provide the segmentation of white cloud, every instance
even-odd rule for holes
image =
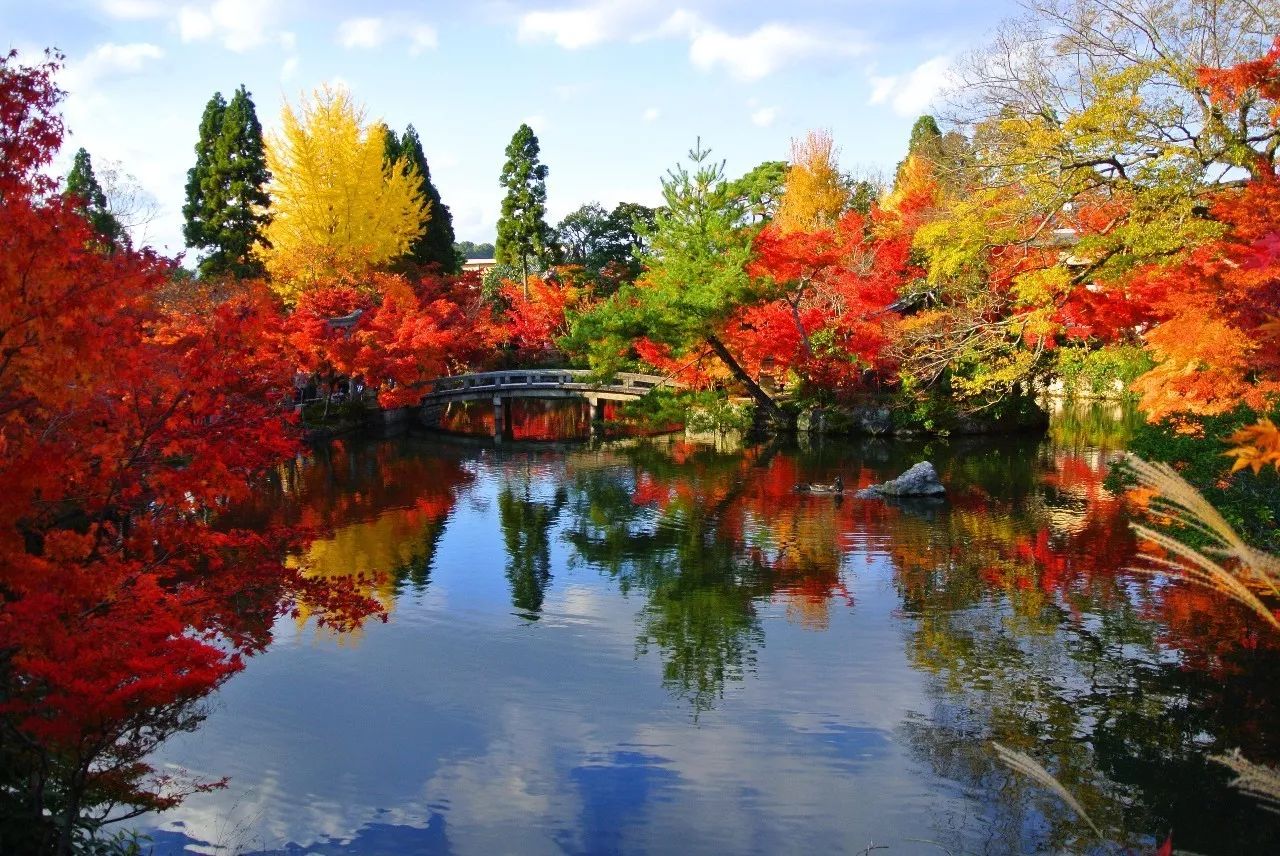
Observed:
[[[416,55],[426,50],[438,48],[439,41],[436,28],[428,24],[417,24],[409,28],[410,48],[410,55]]]
[[[338,43],[348,49],[370,49],[379,47],[386,39],[388,34],[385,23],[381,18],[366,17],[346,20],[338,25]]]
[[[752,112],[750,117],[753,124],[760,127],[767,127],[773,124],[777,116],[777,109],[774,107],[763,107]]]
[[[595,4],[568,9],[541,10],[525,13],[519,18],[517,36],[521,41],[534,42],[549,39],[561,47],[572,50],[591,46],[625,36],[633,24],[645,17],[646,8],[654,4],[625,0],[604,0]]]
[[[72,92],[89,88],[95,82],[104,78],[137,73],[149,62],[164,58],[164,52],[159,46],[148,43],[135,43],[125,44],[105,43],[95,48],[81,60],[69,62],[63,76],[64,85]]]
[[[642,117],[645,122],[652,122],[657,120],[661,114],[659,109],[655,107],[650,107],[644,111]]]
[[[904,116],[916,115],[927,109],[941,91],[949,85],[952,79],[951,61],[949,56],[939,56],[925,62],[906,74],[893,76],[871,76],[872,93],[869,102],[873,104],[888,104],[895,113]]]
[[[602,0],[578,7],[527,12],[519,17],[517,36],[525,42],[551,41],[568,50],[580,49],[615,40],[643,41],[658,38],[688,39],[690,61],[703,71],[723,67],[731,76],[744,81],[756,81],[796,61],[860,55],[868,49],[861,35],[848,30],[769,22],[744,35],[734,35],[710,23],[697,13],[680,7],[668,13],[672,3],[639,2],[635,0]]]
[[[279,0],[217,0],[205,5],[183,5],[177,15],[178,30],[182,41],[189,42],[218,39],[225,48],[234,52],[245,52],[283,39],[287,41],[289,34],[276,35],[274,31],[279,17]]]
[[[104,13],[113,18],[124,20],[143,20],[165,17],[170,13],[169,5],[161,0],[102,0],[100,7]]]
[[[338,25],[337,42],[347,49],[372,49],[377,48],[394,39],[407,38],[409,42],[409,53],[414,56],[438,47],[438,33],[435,27],[428,24],[374,17],[363,17],[345,20]]]
[[[707,71],[721,65],[735,78],[746,81],[759,80],[787,65],[807,59],[856,56],[866,51],[866,46],[859,36],[848,32],[829,32],[814,28],[775,23],[766,24],[745,35],[735,36],[692,17],[684,20],[690,39],[690,59],[696,67]]]
[[[280,76],[282,81],[287,81],[293,78],[297,70],[299,63],[299,59],[296,55],[286,59],[282,67]]]
[[[215,29],[212,18],[200,10],[189,7],[184,7],[179,11],[178,20],[178,25],[180,37],[183,42],[200,41],[212,36]]]

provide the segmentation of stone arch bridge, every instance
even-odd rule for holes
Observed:
[[[422,419],[427,424],[437,423],[446,406],[451,403],[470,401],[490,401],[494,409],[494,436],[499,439],[511,433],[512,410],[508,401],[518,398],[572,398],[585,400],[590,404],[593,426],[603,421],[605,401],[634,401],[661,387],[676,388],[678,384],[662,376],[619,372],[604,382],[595,379],[591,371],[571,369],[512,369],[506,370],[442,377],[430,382],[422,401]]]

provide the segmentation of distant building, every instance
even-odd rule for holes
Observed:
[[[476,271],[482,274],[497,264],[496,260],[491,258],[485,258],[481,259],[468,259],[463,262],[462,271]]]

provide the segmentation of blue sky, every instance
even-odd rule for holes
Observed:
[[[294,0],[0,0],[0,34],[28,58],[51,45],[67,55],[65,116],[71,133],[58,166],[64,170],[74,149],[84,145],[97,161],[116,161],[160,202],[160,215],[149,229],[148,242],[169,253],[180,252],[181,198],[202,109],[214,90],[229,95],[241,82],[250,89],[266,130],[276,127],[281,105],[326,82],[347,85],[369,114],[399,129],[412,122],[422,137],[435,182],[452,210],[458,239],[492,240],[502,192],[497,184],[504,148],[522,120],[535,128],[548,167],[548,208],[553,223],[586,201],[658,203],[660,178],[700,137],[736,176],[765,160],[787,158],[790,139],[813,127],[832,130],[845,168],[891,168],[901,157],[913,118],[929,109],[955,57],[982,44],[997,21],[1018,11],[1011,0],[792,1],[786,4],[720,0],[571,0],[527,3]]]

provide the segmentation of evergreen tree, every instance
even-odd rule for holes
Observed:
[[[94,173],[90,156],[86,149],[80,148],[75,155],[72,168],[66,179],[66,194],[77,198],[82,214],[110,250],[116,248],[125,237],[124,231],[118,220],[111,212],[107,198]]]
[[[641,271],[640,255],[646,247],[645,231],[652,231],[655,224],[655,213],[653,209],[634,203],[619,203],[610,213],[594,201],[565,216],[556,229],[556,239],[563,263],[583,266],[586,274],[595,281],[596,293],[602,295],[612,293],[620,284],[634,281]]]
[[[387,165],[393,164],[399,160],[402,154],[399,139],[395,131],[383,123],[381,126],[383,136],[384,152],[384,159]]]
[[[913,124],[909,139],[907,158],[899,162],[895,170],[894,186],[902,182],[906,165],[914,155],[917,160],[922,159],[936,166],[941,162],[943,135],[934,117],[928,114],[923,114]]]
[[[187,172],[186,201],[183,207],[184,225],[182,230],[187,247],[204,247],[210,244],[209,234],[213,231],[207,220],[211,205],[205,189],[206,184],[212,185],[213,164],[217,142],[220,138],[226,103],[220,92],[215,92],[208,102],[203,112],[199,128],[199,137],[195,146],[196,160],[195,166]]]
[[[440,194],[431,179],[428,163],[419,137],[413,125],[409,125],[403,135],[398,139],[393,131],[387,128],[385,139],[387,163],[393,163],[402,156],[410,164],[414,166],[421,177],[423,196],[429,202],[430,217],[421,236],[414,241],[404,259],[420,266],[435,264],[445,273],[457,273],[460,269],[460,261],[454,250],[455,235],[450,210],[441,200]]]
[[[963,183],[963,173],[972,160],[972,150],[970,142],[963,134],[953,130],[944,134],[933,116],[926,114],[919,117],[913,125],[909,140],[907,157],[897,165],[893,184],[895,188],[908,179],[909,164],[915,164],[914,169],[919,170],[921,162],[927,162],[933,180],[939,183],[945,190],[954,191]]]
[[[674,355],[692,355],[707,346],[752,396],[763,413],[781,425],[787,418],[776,401],[759,385],[721,337],[725,324],[742,316],[743,308],[762,300],[763,286],[745,273],[756,231],[742,226],[746,221],[747,199],[724,175],[724,162],[714,162],[699,140],[689,154],[690,166],[678,165],[662,181],[664,205],[655,215],[655,225],[645,236],[650,243],[641,258],[646,271],[642,284],[622,287],[616,295],[575,319],[568,348],[588,353],[593,368],[606,372],[616,370],[631,341],[641,336],[669,347]]]
[[[242,84],[228,105],[218,92],[207,105],[201,124],[196,165],[188,174],[185,236],[189,245],[207,250],[198,267],[202,276],[230,275],[239,278],[261,276],[264,271],[262,262],[255,251],[258,245],[267,246],[262,231],[271,218],[266,209],[271,202],[265,188],[269,178],[261,126],[249,93]]]
[[[539,161],[540,146],[537,137],[527,124],[522,124],[513,136],[505,152],[507,159],[500,177],[500,184],[507,189],[498,223],[495,256],[497,261],[520,269],[524,277],[525,296],[528,297],[527,279],[530,272],[546,265],[554,256],[555,248],[554,233],[545,220],[546,187],[545,180],[550,170]]]
[[[919,153],[933,158],[940,151],[943,134],[933,116],[926,114],[919,117],[913,125],[910,136],[908,149],[909,153]]]

